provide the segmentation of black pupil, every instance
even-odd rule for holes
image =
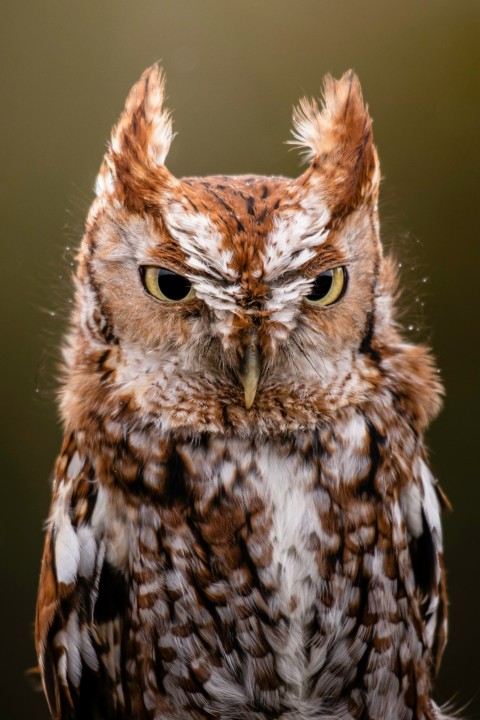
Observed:
[[[158,286],[162,293],[170,300],[179,301],[185,298],[191,290],[191,282],[186,278],[166,269],[159,269],[158,274]]]
[[[309,300],[314,301],[318,301],[322,299],[327,295],[331,288],[333,280],[333,270],[327,270],[316,277],[311,290],[310,294],[307,296]]]

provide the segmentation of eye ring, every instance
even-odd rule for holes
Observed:
[[[346,290],[348,277],[346,268],[342,266],[338,266],[329,269],[319,274],[315,279],[312,286],[311,292],[304,298],[306,303],[317,306],[326,307],[338,302],[343,296]]]
[[[156,266],[140,266],[140,274],[143,285],[147,293],[156,299],[163,302],[174,303],[184,302],[195,298],[195,291],[191,283],[187,278],[168,269]]]

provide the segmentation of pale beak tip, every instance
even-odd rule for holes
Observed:
[[[245,391],[245,407],[248,411],[251,408],[254,402],[255,397],[256,393],[256,388],[252,391]]]

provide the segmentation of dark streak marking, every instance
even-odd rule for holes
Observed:
[[[256,223],[259,225],[263,223],[268,213],[268,208],[266,208],[257,216],[256,221]]]
[[[374,311],[370,310],[367,315],[364,331],[359,348],[359,352],[363,354],[368,355],[377,363],[379,363],[381,359],[379,352],[372,347],[372,343],[374,334]]]
[[[415,578],[416,584],[419,589],[422,600],[421,606],[424,612],[426,611],[434,585],[435,577],[435,560],[436,554],[434,542],[423,509],[422,510],[422,522],[423,530],[420,537],[412,539],[410,548],[412,560],[412,566]]]
[[[128,606],[129,596],[127,581],[122,573],[116,570],[105,560],[101,573],[98,590],[98,596],[94,610],[94,619],[96,623],[100,624],[114,620],[125,611]]]
[[[189,501],[189,495],[185,477],[185,469],[181,458],[174,447],[166,463],[167,467],[167,475],[169,481],[166,485],[163,500],[166,507],[173,507],[174,505],[187,506]]]

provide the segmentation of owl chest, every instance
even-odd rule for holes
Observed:
[[[236,596],[244,597],[249,588],[255,588],[258,602],[262,599],[276,617],[302,618],[307,622],[329,582],[339,569],[347,575],[355,575],[357,558],[373,547],[377,533],[379,500],[358,491],[371,478],[372,463],[365,451],[364,438],[358,428],[352,427],[348,445],[332,444],[331,453],[314,452],[310,445],[274,441],[254,442],[215,438],[204,447],[188,443],[177,443],[171,474],[165,478],[166,500],[146,512],[145,519],[149,533],[154,524],[155,540],[152,546],[167,577],[196,577],[197,592],[206,592],[206,599],[214,602],[217,595],[228,603]]]
[[[368,549],[375,541],[376,510],[373,504],[351,507],[335,473],[361,480],[369,468],[356,453],[332,459],[325,467],[316,455],[273,443],[216,442],[204,448],[186,444],[176,446],[175,476],[167,479],[174,485],[165,504],[140,508],[140,535],[130,568],[137,598],[132,622],[157,639],[165,686],[175,697],[180,679],[193,674],[196,684],[215,702],[223,703],[227,691],[237,702],[272,709],[302,701],[316,703],[321,691],[341,695],[342,679],[350,676],[365,646],[356,634],[359,607],[366,602],[356,579]],[[336,680],[328,667],[344,665]]]
[[[329,520],[327,528],[324,521],[331,509],[331,499],[319,481],[319,470],[316,462],[307,460],[299,453],[279,452],[275,445],[251,446],[245,443],[229,444],[223,448],[213,447],[210,453],[188,447],[178,447],[177,478],[171,477],[171,483],[179,482],[180,496],[173,499],[171,506],[159,509],[158,528],[158,553],[164,566],[172,569],[165,572],[166,584],[172,577],[185,583],[194,576],[196,584],[195,603],[202,599],[209,603],[218,601],[217,610],[228,614],[253,587],[258,605],[267,604],[271,617],[308,620],[316,601],[322,581],[320,555],[338,548],[339,528]]]

